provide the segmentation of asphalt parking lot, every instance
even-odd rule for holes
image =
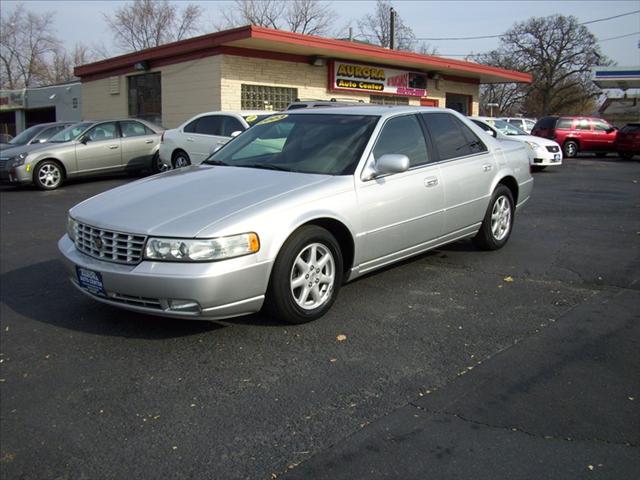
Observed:
[[[93,302],[75,290],[67,280],[57,252],[56,240],[65,232],[66,209],[87,197],[132,180],[120,177],[73,183],[53,192],[1,187],[0,304],[0,467],[3,479],[185,478],[399,478],[577,478],[637,479],[640,469],[640,163],[588,157],[566,161],[562,168],[537,173],[532,201],[517,216],[512,237],[504,250],[479,253],[468,241],[458,242],[347,284],[329,315],[314,323],[292,327],[256,315],[221,323],[169,320],[125,312]]]

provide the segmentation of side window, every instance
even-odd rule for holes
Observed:
[[[433,141],[439,155],[439,160],[445,160],[468,155],[477,151],[469,142],[459,125],[460,122],[452,115],[447,113],[433,113],[431,114],[422,114],[424,120],[430,132]],[[487,148],[481,143],[483,149]]]
[[[116,122],[109,122],[100,124],[92,128],[87,134],[88,140],[92,142],[96,141],[109,140],[114,139],[118,137],[116,126]]]
[[[591,126],[589,120],[587,119],[581,119],[577,120],[575,128],[579,130],[591,130]]]
[[[414,166],[424,164],[429,161],[423,132],[415,115],[404,116],[393,118],[386,122],[379,136],[373,151],[374,158],[377,159],[386,154],[404,154],[410,159],[410,166]]]
[[[459,119],[455,118],[454,120],[458,125],[461,131],[466,140],[470,150],[469,154],[470,153],[477,153],[487,151],[487,147],[474,132],[461,122]]]
[[[602,120],[593,120],[593,125],[595,130],[600,131],[605,131],[612,127],[606,122]]]
[[[195,133],[210,135],[222,135],[222,117],[218,116],[206,116],[198,119],[196,127]]]
[[[184,133],[195,133],[196,131],[196,127],[199,119],[196,119],[191,122],[184,127],[183,130]]]
[[[535,124],[535,122],[527,120],[525,122],[525,130],[531,130],[534,128]]]
[[[556,128],[557,129],[571,129],[573,124],[573,120],[570,118],[560,118],[557,123]]]
[[[223,117],[223,122],[222,135],[225,136],[230,137],[233,132],[238,131],[243,131],[245,130],[244,126],[240,122],[240,121],[233,117],[229,116]]]
[[[146,127],[142,123],[135,121],[122,121],[120,123],[122,135],[123,138],[127,138],[139,136],[144,136],[149,134]]]

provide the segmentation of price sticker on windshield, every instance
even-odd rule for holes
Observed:
[[[262,125],[279,121],[284,119],[288,117],[288,115],[286,114],[281,114],[279,115],[274,115],[267,118],[258,123],[257,125]]]

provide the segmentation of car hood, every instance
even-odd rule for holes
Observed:
[[[11,146],[11,144],[7,144],[8,148],[3,147],[0,153],[0,158],[10,158],[18,155],[23,153],[27,153],[44,148],[52,145],[45,143],[34,143],[36,144]]]
[[[108,191],[91,198],[70,209],[70,214],[75,220],[100,228],[135,234],[190,238],[195,237],[204,229],[230,216],[305,187],[327,181],[331,176],[222,166],[191,166],[146,178]]]
[[[530,135],[514,135],[508,137],[519,140],[524,141],[534,142],[542,146],[559,146],[557,142],[546,138]]]

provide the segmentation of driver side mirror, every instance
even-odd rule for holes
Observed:
[[[617,130],[615,127],[610,127],[605,130],[605,131],[608,135],[609,134]]]
[[[88,143],[89,139],[89,137],[88,136],[84,136],[79,139],[79,142],[85,145]]]
[[[230,138],[234,138],[238,136],[242,133],[244,132],[241,131],[236,131],[232,132],[230,136],[232,137]]]
[[[378,158],[364,175],[362,180],[370,180],[374,178],[389,174],[400,173],[409,169],[410,161],[406,155],[400,154],[385,154]]]

